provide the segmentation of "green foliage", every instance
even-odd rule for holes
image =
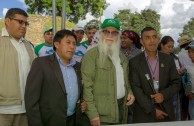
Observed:
[[[132,13],[131,10],[127,9],[123,9],[125,10],[119,10],[119,12],[118,14],[114,14],[114,18],[118,20],[119,22],[120,20],[121,25],[121,29],[124,30],[132,30],[136,32],[136,33],[140,33],[143,28],[149,26],[150,26],[156,29],[159,34],[161,34],[160,31],[160,24],[159,19],[160,21],[160,15],[155,12],[156,11],[150,10],[151,9],[141,11],[141,13],[137,13],[137,12]]]
[[[175,47],[173,51],[174,54],[178,54],[180,51],[180,47]]]
[[[101,11],[107,8],[109,4],[106,3],[106,0],[67,0],[66,5],[67,19],[71,21],[72,22],[76,23],[81,19],[85,19],[86,15],[86,14],[90,12],[91,14],[92,15],[97,18],[101,16]],[[30,13],[35,14],[44,14],[51,15],[52,13],[52,0],[25,0],[26,5],[27,5],[30,7],[26,10]],[[62,15],[62,0],[56,0],[57,17]]]
[[[86,28],[91,25],[93,25],[97,27],[98,29],[100,26],[101,22],[99,20],[93,19],[94,20],[90,20],[89,23],[88,21],[84,27],[85,32],[87,29]]]
[[[5,24],[0,22],[0,28],[1,30],[4,26],[5,28]]]
[[[187,35],[192,38],[194,38],[194,18],[191,18],[189,22],[185,25],[184,24],[183,31],[180,35]]]

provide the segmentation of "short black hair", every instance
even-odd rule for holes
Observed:
[[[147,31],[154,31],[158,32],[152,27],[145,27],[141,32],[141,39],[143,37],[143,33]]]
[[[64,29],[59,31],[55,34],[53,41],[53,47],[54,51],[56,51],[56,47],[54,45],[55,42],[59,42],[60,43],[63,38],[67,36],[73,36],[77,42],[77,40],[76,36],[72,31]]]
[[[12,8],[8,10],[5,16],[5,18],[14,18],[16,14],[22,15],[26,17],[28,17],[28,14],[23,10],[19,8]]]
[[[158,46],[158,50],[161,51],[161,44],[164,45],[165,45],[169,42],[171,41],[174,42],[174,39],[170,36],[164,36],[161,40]]]

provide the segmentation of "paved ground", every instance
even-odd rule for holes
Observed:
[[[174,122],[169,122],[155,123],[147,123],[133,124],[119,125],[113,125],[116,126],[194,126],[194,121],[178,121]]]

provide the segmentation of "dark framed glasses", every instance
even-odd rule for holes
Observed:
[[[26,21],[24,21],[19,19],[11,18],[9,19],[17,21],[20,25],[26,24],[25,25],[25,26],[29,26],[29,23]]]

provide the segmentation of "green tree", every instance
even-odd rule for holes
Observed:
[[[100,16],[101,16],[102,8],[103,10],[107,8],[109,4],[106,3],[106,0],[67,0],[66,5],[67,19],[75,23],[76,23],[81,19],[85,19],[87,13],[92,13],[90,14],[97,18]],[[52,13],[52,0],[25,0],[26,5],[30,6],[29,7],[27,10],[29,13],[34,14],[42,14],[51,15]],[[56,4],[57,16],[61,16],[62,14],[62,0],[56,0]]]
[[[145,10],[141,11],[142,18],[145,20],[145,26],[150,26],[156,29],[159,34],[161,34],[160,31],[160,27],[161,29],[160,25],[160,21],[159,23],[160,17],[159,13],[158,15],[156,11],[149,9],[147,10]]]
[[[156,29],[159,34],[161,34],[160,31],[160,24],[159,19],[160,21],[160,15],[158,14],[154,11],[149,9],[147,10],[142,10],[141,13],[137,13],[137,12],[132,13],[131,10],[127,9],[123,9],[125,10],[119,10],[119,13],[118,14],[114,14],[114,18],[121,22],[121,28],[122,30],[126,30],[126,29],[135,31],[136,33],[140,33],[143,28],[147,26],[150,26]]]
[[[89,23],[88,21],[84,27],[84,28],[86,32],[86,28],[91,25],[93,25],[97,27],[98,29],[100,26],[101,22],[99,20],[93,19],[94,20],[90,20]]]
[[[187,35],[192,38],[194,38],[194,18],[191,18],[189,22],[188,23],[184,25],[183,30],[183,32],[179,35]]]
[[[130,19],[131,21],[131,16],[132,14],[130,10],[128,9],[124,9],[122,10],[117,10],[120,12],[118,14],[114,14],[114,18],[119,21],[120,21],[121,27],[121,29],[126,30],[124,29],[129,29],[127,28],[131,26],[131,22]]]

